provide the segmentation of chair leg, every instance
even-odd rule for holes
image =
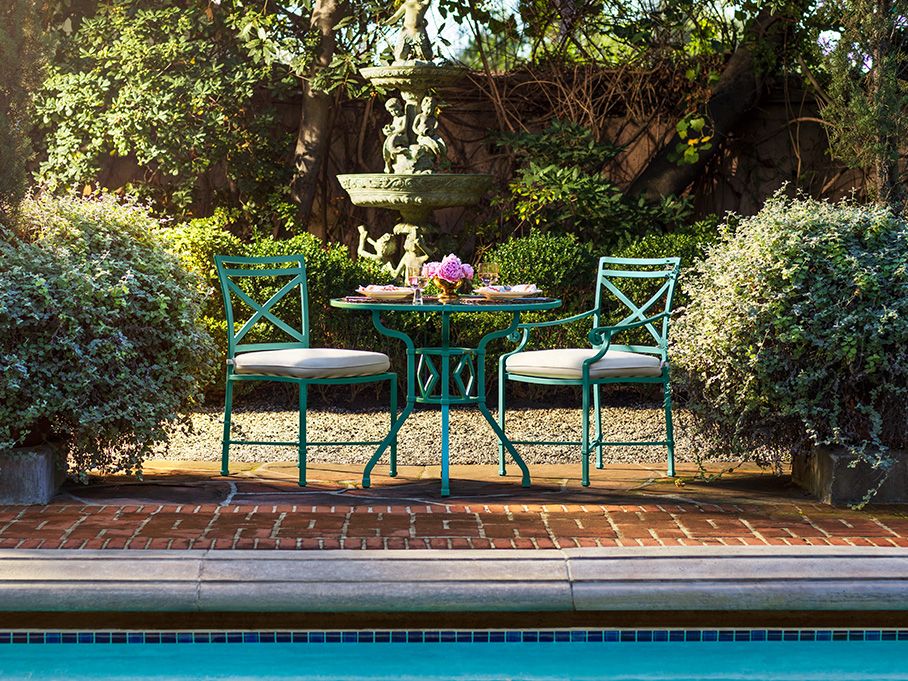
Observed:
[[[390,425],[392,432],[398,415],[397,410],[398,388],[396,375],[390,381]],[[395,431],[390,444],[390,469],[389,473],[390,477],[397,477],[397,435]]]
[[[674,449],[674,442],[671,409],[671,389],[670,384],[667,380],[664,384],[664,404],[666,427],[667,465],[667,474],[670,478],[675,476]]]
[[[589,456],[590,450],[589,425],[590,393],[590,387],[587,383],[582,386],[583,393],[582,400],[582,435],[581,450],[582,478],[581,485],[587,488],[590,485],[589,474]]]
[[[229,444],[231,437],[232,396],[233,385],[228,376],[226,383],[225,395],[224,427],[222,445],[221,470],[221,475],[225,476],[229,475]]]
[[[502,433],[505,433],[505,385],[506,381],[504,368],[500,363],[499,367],[498,388],[498,423]],[[506,476],[505,455],[505,448],[502,440],[499,438],[498,448],[499,460],[499,476]]]
[[[299,430],[298,453],[299,486],[304,487],[307,485],[306,475],[307,453],[307,434],[306,430],[307,398],[308,386],[303,383],[299,383]]]
[[[603,445],[601,444],[603,436],[602,429],[601,397],[600,392],[600,384],[593,385],[593,406],[595,418],[595,438],[597,442],[596,449],[596,465],[597,469],[603,469],[604,465],[603,460]]]

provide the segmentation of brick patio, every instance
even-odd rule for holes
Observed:
[[[879,507],[866,511],[835,509],[813,502],[787,480],[753,468],[736,470],[711,483],[693,479],[694,470],[681,468],[683,486],[659,476],[658,468],[623,464],[595,472],[591,489],[579,487],[578,466],[536,466],[533,488],[522,489],[514,477],[500,479],[493,467],[452,466],[452,497],[445,500],[438,495],[437,469],[403,466],[397,479],[376,475],[371,490],[357,487],[359,467],[318,465],[310,467],[311,486],[301,490],[295,483],[295,469],[287,464],[242,467],[230,478],[221,478],[211,463],[150,464],[143,483],[123,478],[107,478],[88,486],[69,485],[49,506],[0,506],[0,548],[261,549],[516,549],[632,546],[784,545],[908,546],[908,515],[904,509]]]

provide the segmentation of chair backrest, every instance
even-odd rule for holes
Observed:
[[[228,357],[232,359],[237,352],[309,347],[309,327],[305,263],[302,255],[265,257],[245,257],[215,255],[215,261],[224,302],[227,322]],[[259,324],[269,324],[291,339],[284,342],[254,343],[242,342],[249,332]],[[295,289],[299,291],[300,309],[299,319],[289,323],[275,314],[275,306],[293,293]],[[261,287],[251,286],[241,287],[240,282],[251,278],[268,278],[277,282],[275,292],[269,294],[264,301],[256,300],[248,290]],[[235,319],[234,298],[252,313],[238,328]]]
[[[594,318],[597,326],[603,325],[602,314],[605,292],[620,303],[623,316],[618,324],[637,322],[664,312],[671,313],[674,291],[680,267],[680,257],[656,258],[625,258],[601,257],[599,262],[595,305],[597,312]],[[644,325],[644,342],[652,339],[656,345],[624,343],[610,345],[611,349],[662,355],[663,360],[667,358],[669,319],[668,315],[659,322]],[[651,280],[649,287],[633,286],[647,289],[643,294],[629,295],[624,291],[630,288],[629,284],[640,284],[642,280]]]

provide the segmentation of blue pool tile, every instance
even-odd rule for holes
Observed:
[[[865,632],[864,640],[871,641],[877,641],[881,640],[881,632],[876,630],[872,630]]]
[[[145,642],[145,638],[144,633],[136,632],[128,632],[127,635],[127,642],[130,644],[142,644]]]
[[[424,643],[424,633],[420,631],[409,631],[407,634],[407,641],[410,643]]]
[[[73,633],[62,633],[62,643],[67,644],[74,643],[78,643],[78,638],[77,634]]]
[[[368,631],[362,631],[357,633],[357,641],[360,643],[373,643],[375,640],[375,636],[374,632]]]
[[[702,633],[702,641],[714,642],[718,640],[718,630],[704,630]]]
[[[605,639],[605,632],[598,630],[589,630],[586,632],[587,642],[603,642]]]
[[[91,632],[80,632],[77,636],[77,642],[81,644],[94,643],[94,634]]]
[[[816,641],[816,631],[812,630],[802,630],[800,633],[800,641]]]
[[[96,632],[95,635],[95,643],[104,644],[110,644],[110,632]]]
[[[767,632],[764,630],[751,630],[750,635],[750,641],[767,641]]]
[[[507,631],[503,633],[505,633],[506,641],[510,643],[511,642],[522,642],[522,637],[521,632],[517,631]]]
[[[55,632],[50,632],[45,634],[45,643],[50,644],[58,644],[62,642],[62,634]],[[2,643],[2,635],[0,635],[0,643]]]
[[[390,632],[386,631],[382,631],[378,632],[375,632],[375,643],[386,643],[390,642],[391,638]]]
[[[145,644],[157,644],[161,643],[161,634],[157,632],[146,632],[144,636],[145,636]]]
[[[210,632],[210,643],[227,643],[227,632]]]
[[[325,632],[308,632],[308,643],[325,643]]]
[[[276,643],[276,632],[271,631],[267,632],[259,632],[259,642],[264,643]]]
[[[584,642],[588,641],[587,632],[583,631],[570,631],[570,642]]]
[[[608,631],[602,632],[604,642],[620,642],[620,631],[610,630],[612,631]]]
[[[896,636],[897,632],[893,630],[886,630],[881,632],[881,640],[888,641],[892,641],[896,640]]]
[[[424,632],[424,643],[436,643],[440,642],[440,632],[436,630],[437,631],[430,631]]]
[[[242,632],[242,643],[258,643],[260,639],[259,634],[255,632]]]
[[[357,632],[346,631],[341,633],[341,639],[343,643],[354,643],[358,642],[358,637]]]
[[[243,643],[243,632],[226,632],[227,639],[227,643]]]
[[[12,634],[9,632],[0,632],[0,644],[7,644],[11,643],[12,638]]]
[[[751,639],[751,630],[734,630],[734,641],[738,642],[740,641],[749,642]]]
[[[538,632],[534,631],[523,631],[522,634],[522,639],[524,643],[534,643],[538,642]]]
[[[547,643],[554,642],[555,636],[553,631],[539,631],[538,634],[538,641],[541,643]]]
[[[783,632],[780,630],[769,630],[767,633],[767,637],[769,641],[781,641],[783,638]]]
[[[333,631],[335,632],[325,632],[325,643],[341,643],[341,637],[340,632]]]
[[[407,637],[406,632],[396,631],[391,631],[391,643],[407,643]]]
[[[636,638],[637,642],[652,642],[653,638],[653,632],[646,630],[641,630],[636,632]]]
[[[194,639],[191,632],[178,632],[176,636],[176,643],[193,643]]]
[[[210,636],[209,632],[193,632],[192,636],[193,638],[193,643],[201,644],[202,643],[206,644],[210,643]]]
[[[658,630],[653,632],[653,641],[660,642],[667,642],[669,639],[669,632],[666,630]]]
[[[440,632],[440,641],[444,643],[452,643],[456,641],[456,632],[447,630]]]
[[[12,643],[17,644],[24,644],[28,642],[28,634],[25,632],[14,632],[12,635]]]
[[[29,644],[39,644],[43,645],[45,642],[45,637],[44,633],[40,632],[27,632],[27,640]]]
[[[908,630],[898,630],[897,635],[897,640],[901,641],[906,640],[908,640]]]
[[[473,633],[473,643],[489,643],[490,632],[486,631],[479,631]]]
[[[620,632],[620,642],[636,642],[637,632],[632,630],[625,630]]]
[[[848,631],[848,641],[861,641],[865,640],[865,631]]]
[[[833,640],[836,641],[848,640],[848,631],[844,630],[835,630],[833,633]]]
[[[555,642],[568,642],[572,640],[572,632],[563,630],[555,631]]]
[[[175,632],[166,632],[161,634],[161,643],[168,644],[173,644],[177,642],[177,637]],[[241,642],[241,636],[235,641],[230,642]]]
[[[723,630],[718,632],[718,640],[724,642],[729,642],[734,640],[734,632],[727,630]]]
[[[816,630],[816,641],[832,641],[832,632],[829,630]]]
[[[127,641],[127,636],[125,632],[111,632],[110,642],[113,644],[125,644]]]
[[[456,642],[461,643],[473,643],[473,636],[472,632],[468,631],[457,631],[456,634]]]

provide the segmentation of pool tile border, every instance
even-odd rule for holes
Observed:
[[[35,645],[77,644],[103,645],[124,644],[128,645],[161,644],[259,644],[282,643],[303,644],[372,643],[413,644],[450,643],[467,644],[508,643],[691,643],[754,642],[819,642],[908,641],[908,629],[543,629],[539,630],[382,630],[360,631],[331,630],[295,631],[94,631],[34,631],[14,630],[0,631],[0,645],[24,644]]]

